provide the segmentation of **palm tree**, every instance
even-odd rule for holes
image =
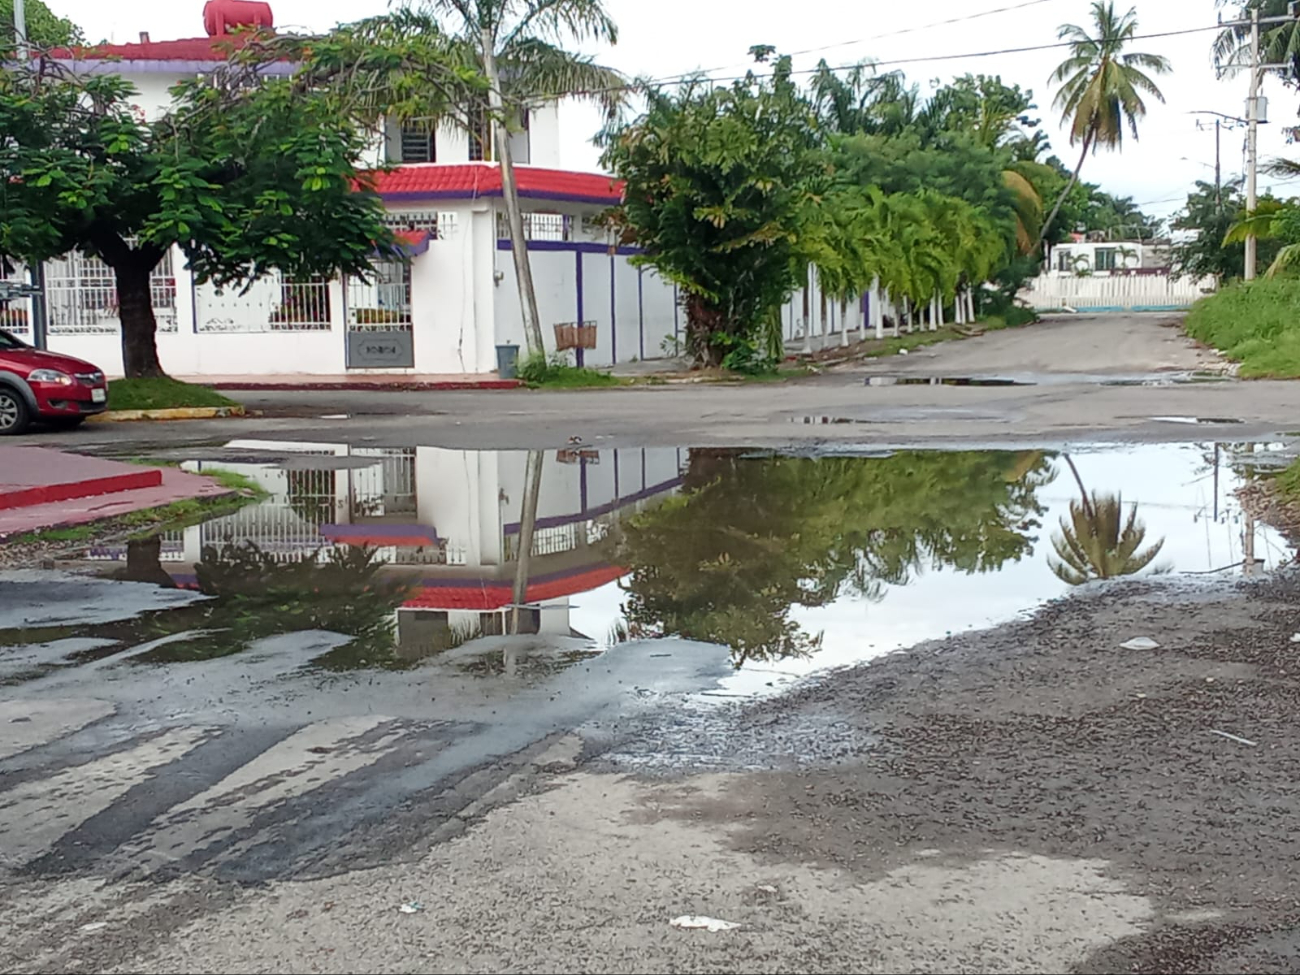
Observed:
[[[424,0],[427,9],[432,12],[446,32],[460,39],[467,63],[488,78],[489,92],[476,93],[463,120],[472,140],[477,139],[484,149],[483,158],[490,158],[484,126],[496,130],[495,146],[502,172],[503,195],[509,219],[510,235],[530,353],[543,351],[539,317],[514,176],[509,134],[503,123],[504,117],[515,117],[536,102],[567,97],[592,99],[613,115],[623,100],[624,78],[620,73],[564,48],[565,42],[599,41],[617,43],[617,27],[600,0]]]
[[[1097,579],[1108,579],[1136,574],[1151,564],[1160,553],[1164,539],[1144,549],[1146,527],[1137,520],[1137,504],[1131,506],[1127,519],[1124,518],[1122,496],[1102,495],[1094,492],[1088,500],[1070,502],[1069,519],[1062,517],[1059,532],[1052,535],[1052,544],[1059,561],[1048,556],[1049,565],[1056,576],[1069,585],[1076,586]],[[1157,574],[1169,570],[1163,567],[1157,567]]]
[[[1291,0],[1245,0],[1238,2],[1219,0],[1219,6],[1235,6],[1239,8],[1237,24],[1224,29],[1215,40],[1213,51],[1216,68],[1233,72],[1249,66],[1251,27],[1249,23],[1253,11],[1258,8],[1261,18],[1289,16]],[[1264,26],[1261,30],[1261,62],[1267,65],[1288,65],[1294,77],[1300,62],[1300,21],[1294,21]]]
[[[1284,243],[1264,276],[1272,278],[1300,264],[1300,207],[1293,201],[1285,202],[1274,199],[1261,200],[1254,212],[1246,214],[1229,228],[1222,243],[1225,247],[1245,240],[1251,235],[1262,241],[1277,240]]]
[[[1070,127],[1070,145],[1082,144],[1082,150],[1074,172],[1041,229],[1044,241],[1062,205],[1077,181],[1088,153],[1100,147],[1120,150],[1126,124],[1135,140],[1138,136],[1138,120],[1147,115],[1143,92],[1163,103],[1164,97],[1148,73],[1163,74],[1170,72],[1170,62],[1161,55],[1123,52],[1125,47],[1135,36],[1137,25],[1135,9],[1120,17],[1116,15],[1113,0],[1094,0],[1092,7],[1095,36],[1082,26],[1062,25],[1057,35],[1070,43],[1070,56],[1053,72],[1052,81],[1061,85],[1054,104]]]

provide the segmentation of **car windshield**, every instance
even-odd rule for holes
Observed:
[[[0,351],[9,351],[27,348],[26,344],[10,333],[0,329]]]

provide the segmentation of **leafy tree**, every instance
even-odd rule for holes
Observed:
[[[814,112],[792,81],[790,58],[778,59],[772,78],[760,80],[754,73],[726,88],[699,81],[672,92],[649,92],[645,114],[610,140],[602,162],[627,183],[624,204],[611,218],[625,237],[645,249],[641,260],[683,289],[687,347],[700,365],[718,366],[732,353],[743,356],[755,340],[779,327],[780,307],[800,281],[807,260],[802,233],[812,198],[824,181],[824,164],[818,159]]]
[[[1177,230],[1194,232],[1194,236],[1173,248],[1173,266],[1178,273],[1200,277],[1213,276],[1224,282],[1239,278],[1244,270],[1244,241],[1236,240],[1225,243],[1225,239],[1235,224],[1245,216],[1245,201],[1242,192],[1242,181],[1238,179],[1225,184],[1220,190],[1208,182],[1198,182],[1195,191],[1189,194],[1187,204],[1172,220],[1172,227]],[[1259,241],[1259,258],[1267,267],[1273,263],[1281,246],[1281,241],[1265,237]],[[1266,196],[1260,199],[1258,212],[1266,212],[1281,201]]]
[[[81,28],[68,18],[60,17],[53,13],[43,0],[26,0],[24,5],[27,40],[32,47],[39,50],[73,46],[84,42],[84,34]],[[0,0],[0,48],[7,49],[16,43],[14,20],[14,0]]]
[[[442,37],[415,22],[382,20],[354,24],[324,38],[249,41],[222,70],[176,85],[170,110],[154,121],[141,120],[130,105],[136,91],[118,75],[74,73],[46,60],[0,72],[0,233],[0,255],[34,264],[76,249],[98,256],[114,270],[125,371],[129,377],[161,375],[148,276],[169,247],[179,245],[199,279],[237,287],[275,269],[295,278],[368,273],[375,258],[399,256],[376,195],[356,189],[377,99],[433,114],[446,110],[467,84],[467,74],[453,65]],[[288,56],[300,61],[300,69],[290,78],[265,77],[264,64]],[[419,94],[410,93],[408,79],[420,75]]]
[[[750,660],[814,653],[821,637],[806,633],[790,616],[793,608],[822,606],[850,593],[874,601],[885,597],[884,583],[903,586],[915,573],[944,566],[971,573],[989,571],[1031,553],[1040,506],[1034,494],[1050,475],[1050,463],[1041,453],[976,452],[938,455],[912,451],[881,459],[746,458],[736,451],[692,450],[681,495],[632,519],[615,541],[614,561],[631,569],[626,607],[630,633],[643,636],[672,634],[731,646],[737,667]]]
[[[1248,237],[1253,235],[1261,241],[1274,245],[1275,253],[1266,273],[1268,278],[1293,270],[1300,264],[1300,200],[1281,201],[1271,198],[1260,201],[1253,213],[1243,212],[1238,220],[1230,226],[1223,239],[1223,248],[1243,245]]]
[[[1164,97],[1148,73],[1163,74],[1171,70],[1168,60],[1158,55],[1124,52],[1137,30],[1136,12],[1132,10],[1121,17],[1116,14],[1113,0],[1095,0],[1092,5],[1093,35],[1082,26],[1067,24],[1060,27],[1059,36],[1070,44],[1070,55],[1053,73],[1052,80],[1060,85],[1054,104],[1070,127],[1070,145],[1082,144],[1081,153],[1070,180],[1044,224],[1044,231],[1050,229],[1069,191],[1077,180],[1088,153],[1100,147],[1120,150],[1126,125],[1136,141],[1138,137],[1138,121],[1147,114],[1143,93],[1163,102]]]

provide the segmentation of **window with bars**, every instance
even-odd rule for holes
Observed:
[[[573,218],[567,215],[555,213],[531,212],[522,214],[525,239],[532,240],[542,240],[565,241],[572,239]],[[498,238],[504,240],[509,238],[509,225],[505,214],[498,214]]]
[[[486,106],[478,104],[470,108],[468,130],[469,139],[468,160],[473,161],[491,161],[493,157],[491,141],[491,128]]]
[[[436,162],[436,138],[433,130],[430,126],[412,125],[401,126],[400,137],[400,163],[427,163]]]
[[[1099,248],[1095,250],[1094,268],[1098,271],[1112,271],[1116,269],[1117,265],[1117,249],[1113,248]]]

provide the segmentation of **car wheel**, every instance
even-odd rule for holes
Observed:
[[[79,427],[84,422],[85,417],[77,416],[72,417],[61,417],[47,418],[43,422],[55,429],[70,430]]]
[[[12,387],[0,385],[0,436],[22,434],[31,423],[30,411],[22,396]]]

